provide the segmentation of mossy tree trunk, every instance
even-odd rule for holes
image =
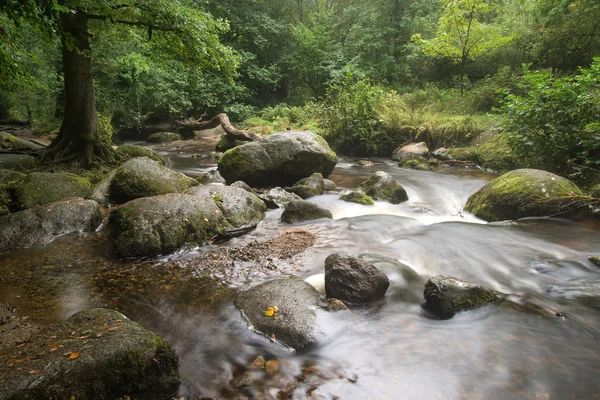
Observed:
[[[61,17],[63,29],[63,40],[62,44],[65,104],[63,121],[58,135],[48,148],[43,157],[43,162],[58,163],[77,163],[86,168],[113,162],[116,154],[108,143],[102,140],[99,130],[98,119],[94,99],[92,65],[89,55],[90,49],[88,27],[88,17],[83,13],[63,13]]]

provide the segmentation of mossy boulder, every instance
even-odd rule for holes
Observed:
[[[490,222],[538,216],[570,216],[587,210],[581,209],[572,197],[582,195],[581,190],[572,182],[557,175],[545,171],[533,169],[519,169],[507,173],[491,181],[474,194],[470,196],[464,208],[477,217]]]
[[[129,202],[111,213],[108,226],[110,235],[115,244],[116,252],[119,257],[147,257],[170,253],[179,249],[201,245],[211,241],[216,237],[228,237],[247,232],[255,227],[263,218],[266,206],[258,197],[242,189],[218,185],[207,185],[193,188],[187,193],[140,198]]]
[[[316,341],[317,336],[316,317],[316,310],[320,301],[320,293],[305,281],[293,279],[279,279],[264,283],[242,292],[234,300],[234,304],[243,314],[254,328],[258,331],[297,350],[299,350]],[[270,307],[273,313],[265,313]]]
[[[147,137],[146,142],[149,143],[166,143],[181,140],[181,136],[179,134],[171,132],[156,132],[158,133],[154,133]]]
[[[297,182],[289,189],[291,192],[296,194],[303,199],[323,194],[324,189],[325,185],[323,177],[321,173],[313,173],[310,177],[301,179]]]
[[[424,157],[429,157],[429,150],[425,142],[419,142],[417,143],[411,143],[396,149],[392,154],[391,157],[392,160],[397,161],[403,160],[407,158],[415,156]]]
[[[116,151],[121,155],[128,160],[137,157],[146,157],[158,162],[159,164],[164,165],[164,158],[154,151],[146,147],[130,144],[126,144],[118,147]]]
[[[170,398],[177,392],[180,384],[178,373],[178,358],[172,347],[161,337],[114,310],[92,309],[79,312],[70,317],[67,321],[49,326],[34,334],[27,342],[27,346],[18,346],[8,349],[15,359],[23,360],[18,366],[4,369],[0,382],[1,399],[28,399],[37,400],[48,399],[109,400],[126,398],[156,400]]]
[[[398,204],[404,201],[408,200],[408,196],[404,188],[389,174],[383,171],[377,171],[366,181],[360,184],[356,189],[356,191],[364,193],[375,200],[387,201],[393,204]]]
[[[0,149],[5,150],[13,151],[18,150],[39,150],[45,147],[29,141],[14,136],[6,132],[0,132]]]
[[[226,152],[226,151],[249,142],[245,141],[238,140],[233,137],[229,135],[224,135],[222,136],[221,136],[215,147],[215,150],[222,153]]]
[[[412,154],[413,155],[408,155],[404,157],[399,161],[398,165],[400,168],[407,169],[422,170],[426,171],[432,169],[432,164],[429,159],[424,157]]]
[[[337,157],[322,137],[310,131],[288,131],[274,133],[259,140],[242,145],[226,151],[218,161],[218,170],[228,183],[241,180],[253,187],[284,186],[290,186],[302,178],[307,177],[316,172],[321,173],[323,177],[327,177],[331,172],[337,163]]]
[[[16,210],[15,209],[12,196],[14,192],[14,188],[24,181],[26,179],[27,175],[16,171],[4,169],[0,169],[0,217]]]
[[[509,171],[519,167],[519,160],[514,154],[505,136],[501,134],[496,134],[487,141],[479,145],[476,149],[477,157],[480,165],[484,168],[490,170],[501,172]]]
[[[0,169],[7,169],[21,171],[26,171],[31,169],[35,167],[37,163],[37,159],[32,156],[24,154],[16,154],[0,153]]]
[[[178,172],[173,171],[146,157],[136,157],[126,162],[119,167],[110,185],[110,196],[112,201],[119,204],[135,199],[169,193],[179,192],[192,186],[198,185],[197,181]]]
[[[482,306],[488,303],[496,301],[498,298],[494,291],[481,285],[463,281],[453,277],[445,275],[440,275],[430,278],[425,285],[424,295],[425,299],[425,308],[438,317],[442,319],[448,319],[453,317],[456,313],[477,308]]]
[[[361,192],[357,191],[353,191],[351,192],[343,195],[339,197],[340,200],[364,205],[374,205],[373,199],[367,195]]]
[[[289,202],[285,208],[281,216],[281,221],[292,224],[295,223],[324,218],[332,218],[332,215],[330,211],[315,204],[304,200],[296,201],[295,200]]]
[[[38,245],[44,245],[49,243],[60,236],[74,232],[91,231],[98,227],[101,221],[100,206],[95,201],[82,199],[51,203],[31,208],[0,217],[0,252],[8,251]]]
[[[28,174],[26,179],[21,183],[13,187],[12,193],[13,205],[14,211],[26,209],[39,205],[75,198],[86,198],[90,196],[92,188],[90,183],[87,179],[71,173],[63,172],[52,173],[38,172],[33,172]]]
[[[466,147],[464,148],[447,148],[444,152],[440,153],[438,157],[442,160],[470,161],[474,163],[478,163],[479,161],[477,150],[477,148],[473,147]]]

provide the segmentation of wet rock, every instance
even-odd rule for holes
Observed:
[[[372,264],[380,270],[388,274],[391,280],[391,284],[387,294],[392,296],[394,300],[416,304],[422,303],[422,288],[426,280],[418,274],[415,270],[393,258],[371,253],[367,253],[359,255],[359,259]]]
[[[470,212],[477,217],[490,222],[538,216],[576,216],[589,212],[588,207],[583,207],[571,197],[583,195],[581,191],[573,182],[554,174],[545,171],[533,169],[518,169],[505,174],[491,181],[474,194],[470,196],[465,206],[465,210]]]
[[[273,338],[297,350],[301,349],[316,340],[316,309],[319,305],[320,295],[311,285],[301,280],[287,279],[278,279],[261,284],[241,293],[234,299],[234,304],[243,314],[253,326],[257,330],[269,337]],[[265,311],[270,307],[277,307],[278,311],[271,316],[266,316]]]
[[[369,160],[359,160],[352,165],[352,167],[369,167],[374,166],[380,164]]]
[[[14,151],[25,150],[40,150],[44,148],[44,146],[39,145],[27,140],[22,139],[12,135],[6,132],[0,132],[0,149],[5,150]]]
[[[291,187],[290,191],[296,194],[303,199],[323,194],[324,188],[325,186],[323,177],[321,173],[313,173],[310,177],[301,179],[297,182]]]
[[[329,304],[327,308],[328,311],[332,312],[343,311],[347,311],[349,308],[345,305],[343,301],[333,298],[329,300]]]
[[[302,200],[298,201],[290,201],[285,208],[281,216],[281,220],[286,223],[294,223],[323,218],[332,218],[332,215],[330,211],[307,201]]]
[[[425,308],[441,319],[448,319],[453,317],[456,313],[477,308],[489,303],[497,300],[497,295],[490,289],[480,285],[460,280],[451,276],[443,275],[439,275],[429,279],[425,285],[424,295],[425,296]]]
[[[164,161],[163,157],[149,148],[137,145],[130,144],[126,144],[118,147],[116,151],[120,155],[127,160],[137,157],[146,157],[158,162],[159,164],[164,165]]]
[[[114,399],[127,397],[148,400],[169,398],[179,389],[178,357],[172,348],[164,339],[115,311],[103,309],[93,309],[76,313],[65,322],[48,327],[30,338],[27,346],[16,346],[8,352],[23,361],[19,367],[5,369],[0,380],[0,392],[3,399]]]
[[[58,237],[69,233],[83,231],[92,231],[101,223],[100,206],[94,200],[74,200],[57,202],[39,206],[0,217],[0,252],[8,251],[38,245],[43,245],[51,242]]]
[[[265,360],[263,356],[258,356],[250,365],[251,368],[260,369],[264,369],[265,367]]]
[[[399,167],[404,169],[425,170],[423,171],[431,170],[432,165],[430,160],[424,157],[416,155],[408,155],[401,159],[398,164]]]
[[[87,198],[91,193],[91,184],[87,179],[67,172],[48,173],[40,172],[31,172],[24,181],[15,186],[12,191],[13,206],[14,210],[21,210],[44,204],[75,198]]]
[[[126,162],[119,167],[110,185],[110,196],[112,201],[118,204],[124,203],[137,198],[146,197],[169,193],[179,192],[185,189],[198,184],[196,180],[162,166],[157,162],[146,157],[137,157]]]
[[[243,389],[245,388],[253,385],[254,381],[252,373],[248,371],[246,371],[242,373],[234,376],[231,381],[232,386],[237,389]]]
[[[249,142],[245,141],[240,141],[229,135],[224,135],[222,136],[221,136],[217,143],[215,147],[215,151],[223,153],[226,152],[226,151]]]
[[[416,143],[411,143],[402,147],[395,149],[390,158],[395,161],[399,161],[411,156],[427,157],[429,154],[429,150],[425,142],[420,142]]]
[[[29,155],[21,154],[14,154],[0,153],[0,169],[7,169],[21,171],[26,171],[31,169],[36,166],[37,162],[36,158]]]
[[[247,191],[247,192],[254,193],[255,193],[251,187],[244,182],[242,181],[236,181],[229,186],[234,187],[240,188]]]
[[[169,253],[182,248],[200,245],[220,237],[225,238],[245,233],[254,228],[263,217],[266,207],[263,202],[254,195],[241,189],[218,185],[208,185],[192,188],[188,194],[170,194],[133,200],[112,212],[109,221],[109,230],[119,257],[143,257]]]
[[[351,202],[364,205],[374,205],[374,203],[372,199],[367,195],[361,192],[357,191],[353,191],[351,192],[343,195],[339,197],[340,200],[348,202]]]
[[[233,182],[241,180],[254,187],[277,186],[290,186],[302,178],[309,176],[318,171],[325,177],[329,175],[337,163],[337,157],[322,137],[310,131],[287,131],[274,133],[259,140],[239,146],[225,152],[218,162],[218,169],[227,182]]]
[[[114,169],[108,173],[95,187],[90,197],[93,200],[97,202],[102,205],[108,205],[110,202],[110,186],[113,178],[118,170]]]
[[[284,208],[292,201],[302,201],[302,198],[297,195],[293,193],[289,193],[280,187],[276,187],[264,193],[259,195],[259,196],[265,203],[270,209],[280,208]]]
[[[588,261],[589,261],[593,264],[598,267],[600,267],[600,256],[590,256],[589,258],[588,256]]]
[[[220,174],[217,169],[214,169],[210,171],[197,178],[197,181],[201,184],[209,184],[214,183],[225,184],[225,180]]]
[[[171,132],[158,132],[150,135],[146,140],[146,142],[151,143],[166,143],[181,140],[181,136],[179,134]]]
[[[402,186],[389,174],[383,171],[376,171],[369,179],[358,186],[356,190],[364,193],[375,200],[387,201],[393,204],[398,204],[404,201],[408,200],[408,195]]]
[[[327,179],[325,179],[323,180],[324,184],[324,191],[335,191],[337,188],[337,186],[335,182],[331,180]]]
[[[273,376],[277,374],[280,370],[279,363],[277,360],[269,360],[265,362],[265,370],[269,376]]]
[[[335,298],[347,302],[355,304],[364,303],[382,298],[385,294],[389,286],[389,278],[372,264],[363,261],[357,258],[334,253],[327,257],[325,261],[325,289],[328,298]]]

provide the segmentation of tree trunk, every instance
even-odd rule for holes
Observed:
[[[88,55],[90,49],[87,16],[83,13],[72,13],[68,12],[61,15],[64,33],[62,46],[64,81],[64,88],[65,104],[63,121],[59,132],[56,138],[49,147],[43,158],[43,162],[62,163],[79,163],[82,167],[87,168],[114,161],[115,153],[107,142],[103,141],[100,135],[94,99],[92,67],[91,60]]]
[[[258,136],[252,132],[237,129],[231,124],[227,115],[223,113],[217,115],[208,121],[199,121],[192,119],[184,121],[178,121],[179,125],[178,130],[180,134],[186,138],[193,137],[193,131],[198,130],[212,129],[218,127],[220,124],[226,134],[237,140],[244,141],[252,141],[258,139]]]

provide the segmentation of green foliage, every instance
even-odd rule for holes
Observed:
[[[580,69],[579,74],[569,77],[555,77],[545,72],[528,72],[524,77],[523,87],[525,95],[509,95],[503,110],[506,115],[501,127],[507,133],[514,151],[525,158],[529,165],[567,175],[573,179],[581,180],[588,170],[600,170],[600,58],[597,58],[589,69]]]
[[[114,130],[111,124],[111,118],[100,114],[98,114],[99,134],[102,141],[112,146],[112,138]]]

